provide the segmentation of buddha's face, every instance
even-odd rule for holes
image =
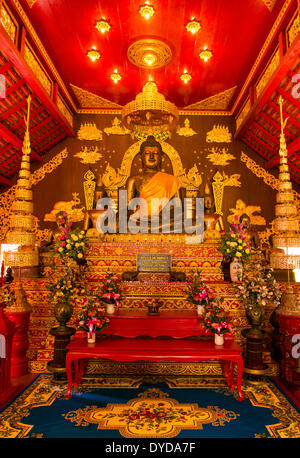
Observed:
[[[204,198],[204,205],[205,209],[212,209],[213,205],[212,198],[209,196],[208,196]]]
[[[159,169],[160,165],[161,158],[161,154],[159,148],[156,146],[147,146],[143,148],[142,157],[142,161],[145,168],[152,169]]]

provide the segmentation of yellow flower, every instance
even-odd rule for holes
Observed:
[[[71,245],[69,243],[66,247],[68,250],[71,249]]]
[[[230,251],[230,249],[227,249],[226,252],[229,253]]]
[[[244,251],[248,254],[250,253],[250,252],[248,248]]]
[[[84,257],[83,256],[83,254],[82,253],[78,253],[77,257],[80,258]]]
[[[61,247],[59,247],[58,251],[61,252],[63,251],[63,248]]]
[[[82,233],[81,235],[80,233],[79,238],[82,239],[83,237]]]
[[[79,243],[75,243],[75,244],[76,249],[79,245]]]
[[[84,231],[83,230],[79,233],[82,234],[84,235]]]
[[[237,252],[236,255],[237,257],[241,257],[243,255],[239,252]]]

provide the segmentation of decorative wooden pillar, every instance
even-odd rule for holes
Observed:
[[[26,354],[29,346],[28,333],[31,309],[27,301],[25,293],[22,286],[22,280],[17,278],[11,285],[14,291],[16,297],[16,301],[13,305],[6,308],[5,315],[15,326],[15,332],[12,341],[11,370],[11,376],[16,377],[26,375],[28,372],[28,359]]]
[[[1,336],[0,345],[0,409],[9,401],[13,394],[14,390],[11,385],[11,364],[12,342],[13,335],[15,331],[15,325],[6,318],[3,312],[4,304],[0,304],[0,338]]]

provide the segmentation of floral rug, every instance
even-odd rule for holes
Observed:
[[[79,391],[74,392],[71,399],[65,398],[65,389],[51,385],[51,375],[43,374],[37,377],[9,406],[0,413],[0,438],[124,438],[253,438],[257,437],[272,438],[300,438],[300,412],[275,384],[269,381],[256,385],[244,382],[243,387],[245,398],[244,402],[238,402],[234,394],[228,391],[223,379],[214,377],[167,377],[163,379],[156,378],[155,383],[147,383],[140,377],[98,377],[83,382]]]

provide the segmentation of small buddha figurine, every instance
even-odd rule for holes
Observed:
[[[246,237],[247,237],[249,242],[252,249],[256,249],[260,247],[260,243],[259,238],[256,231],[253,228],[251,224],[249,215],[245,213],[240,216],[239,222],[243,225],[243,229],[244,229],[246,233]]]
[[[214,201],[208,185],[207,183],[205,187],[204,204],[204,241],[219,241],[224,230],[224,225],[223,221],[222,216],[215,213],[214,210]]]

